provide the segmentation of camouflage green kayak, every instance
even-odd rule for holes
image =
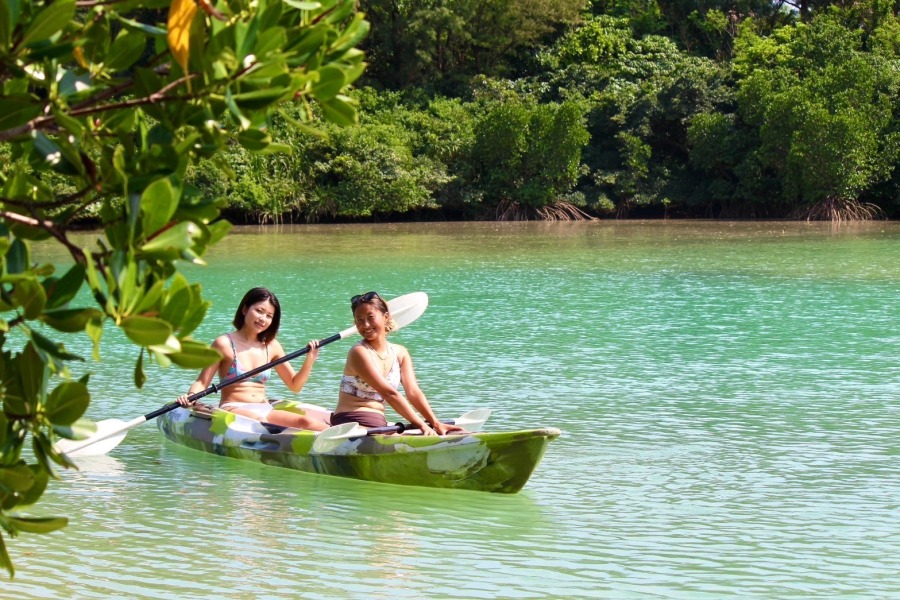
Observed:
[[[368,435],[337,440],[330,444],[316,444],[317,434],[311,431],[266,427],[228,412],[203,408],[199,410],[176,409],[158,417],[158,426],[169,440],[186,447],[224,456],[307,472],[383,483],[504,493],[516,493],[524,486],[540,462],[549,443],[560,435],[559,429],[547,428],[502,432],[480,432],[442,436],[424,436],[411,433]]]

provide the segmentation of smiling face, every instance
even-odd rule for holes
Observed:
[[[268,300],[263,300],[248,307],[243,311],[244,317],[244,327],[247,331],[248,337],[260,339],[260,334],[267,331],[272,323],[276,313],[276,307]]]
[[[356,326],[357,330],[363,338],[370,341],[386,334],[385,330],[385,326],[388,320],[388,314],[372,303],[360,303],[353,311]]]
[[[248,329],[245,334],[251,339],[255,338],[262,342],[269,342],[276,337],[280,324],[280,303],[273,293],[265,288],[253,288],[246,293],[237,310],[233,322],[235,329],[239,331],[244,330],[246,324]],[[263,322],[267,325],[259,329]]]

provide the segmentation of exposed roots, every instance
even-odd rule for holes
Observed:
[[[503,201],[497,206],[494,216],[497,221],[523,221],[532,220],[555,221],[571,221],[594,220],[596,219],[573,204],[566,202],[559,202],[538,208],[529,207],[513,201]]]
[[[857,200],[829,198],[809,207],[796,211],[791,217],[799,220],[840,222],[847,221],[866,221],[886,218],[884,211],[874,204],[861,202]]]
[[[568,202],[558,202],[554,204],[542,207],[536,210],[537,215],[543,220],[548,221],[568,221],[597,220],[578,207]]]

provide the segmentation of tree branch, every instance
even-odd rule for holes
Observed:
[[[49,233],[68,249],[75,260],[81,264],[85,264],[86,260],[84,252],[77,246],[68,240],[65,230],[60,230],[53,221],[47,220],[41,220],[18,213],[7,211],[0,211],[0,218],[30,227],[43,229]],[[5,204],[8,199],[1,199]]]
[[[100,106],[87,106],[70,111],[67,116],[76,117],[102,113],[107,111],[146,105],[167,101],[181,102],[199,97],[193,94],[167,96],[167,92],[192,79],[198,78],[196,74],[189,74],[174,81],[146,97]],[[55,116],[51,114],[46,116],[37,117],[20,126],[0,132],[0,142],[7,141],[20,136],[28,134],[33,131],[48,128],[51,124],[55,124],[57,120]]]

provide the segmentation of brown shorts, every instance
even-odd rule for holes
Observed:
[[[347,412],[335,413],[331,416],[331,426],[338,425],[351,422],[355,422],[362,426],[367,428],[378,427],[385,427],[387,424],[384,414],[370,411],[351,411]]]

